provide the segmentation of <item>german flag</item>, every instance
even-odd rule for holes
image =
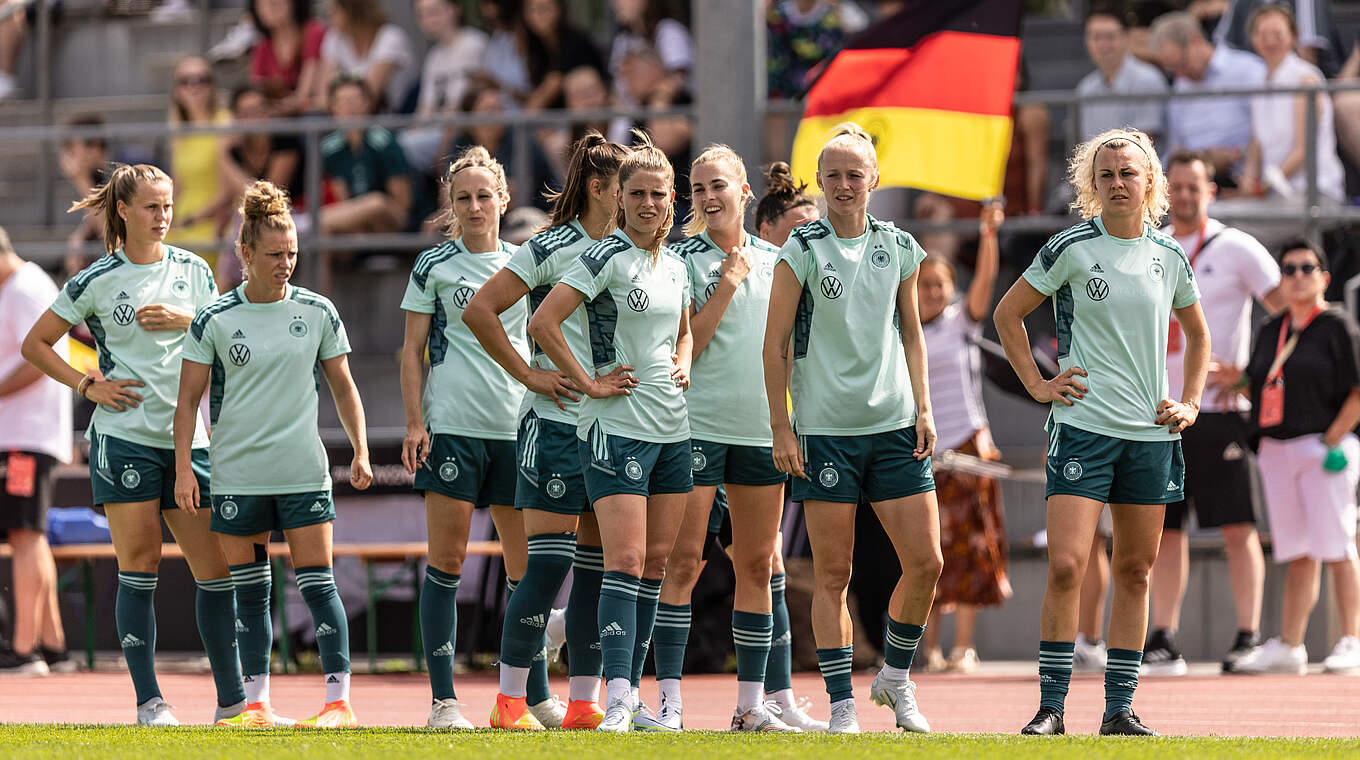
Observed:
[[[816,159],[832,127],[843,121],[856,121],[873,136],[879,160],[880,185],[913,187],[972,200],[1000,195],[1012,131],[1011,104],[1019,57],[1020,0],[909,0],[903,10],[874,24],[849,40],[811,87],[795,139],[791,163],[795,175],[815,187]]]

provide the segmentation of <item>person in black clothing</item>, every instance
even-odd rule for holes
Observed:
[[[1343,309],[1329,307],[1323,296],[1330,281],[1327,257],[1304,240],[1286,242],[1281,254],[1282,289],[1289,305],[1260,329],[1240,386],[1249,394],[1261,438],[1258,461],[1265,493],[1275,562],[1287,563],[1281,633],[1238,661],[1236,672],[1305,674],[1308,660],[1303,642],[1308,620],[1319,595],[1321,563],[1328,564],[1337,596],[1342,636],[1323,665],[1332,672],[1360,671],[1360,572],[1356,542],[1356,488],[1360,480],[1360,441],[1352,431],[1360,421],[1360,327]]]

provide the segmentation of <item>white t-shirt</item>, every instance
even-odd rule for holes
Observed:
[[[380,28],[365,57],[359,55],[348,37],[334,32],[326,34],[322,44],[321,53],[322,59],[333,63],[341,72],[365,78],[373,66],[379,63],[390,62],[395,64],[395,70],[389,78],[385,90],[386,106],[390,110],[401,105],[417,76],[417,66],[410,41],[406,34],[400,27],[389,23]]]
[[[1295,134],[1295,94],[1253,96],[1250,101],[1251,128],[1253,136],[1260,146],[1263,166],[1278,166],[1302,138]],[[1324,93],[1315,100],[1319,104],[1316,135],[1317,181],[1320,194],[1336,201],[1344,199],[1344,170],[1338,156],[1335,135],[1332,100]],[[1293,88],[1301,86],[1309,79],[1316,84],[1326,83],[1322,72],[1291,52],[1273,72],[1268,72],[1264,86],[1270,88]],[[1294,193],[1302,198],[1306,190],[1306,166],[1302,164],[1287,179]]]
[[[1104,95],[1123,94],[1129,96],[1120,100],[1086,104],[1081,107],[1081,132],[1086,140],[1109,129],[1132,126],[1149,133],[1161,133],[1164,128],[1164,101],[1155,97],[1141,99],[1133,96],[1139,94],[1163,94],[1169,90],[1166,80],[1157,68],[1129,54],[1124,59],[1112,82],[1107,83],[1099,69],[1089,73],[1080,80],[1075,90],[1078,95]]]
[[[1278,265],[1265,247],[1250,235],[1210,218],[1205,227],[1205,244],[1193,261],[1193,269],[1201,294],[1201,305],[1210,333],[1212,355],[1220,361],[1238,367],[1245,367],[1250,354],[1252,301],[1263,297],[1279,284],[1281,277]],[[1169,396],[1175,400],[1181,397],[1184,380],[1184,342],[1180,349],[1168,351],[1167,366]],[[1217,393],[1205,392],[1201,409],[1206,412],[1247,411],[1250,407],[1248,400],[1237,394],[1227,407],[1220,402]],[[1186,236],[1175,238],[1188,255],[1193,257],[1199,234],[1197,230]],[[1168,226],[1162,231],[1170,236],[1173,230]]]
[[[427,116],[441,110],[457,110],[466,90],[469,76],[480,68],[487,47],[488,37],[480,30],[464,28],[459,30],[456,37],[450,43],[432,46],[426,56],[422,72],[418,111],[422,115]]]
[[[16,393],[0,397],[0,452],[14,450],[47,454],[64,463],[71,462],[72,440],[72,391],[57,381],[45,376]],[[20,352],[22,341],[38,319],[58,295],[58,288],[37,263],[26,262],[0,285],[0,381],[26,363]],[[68,359],[68,341],[64,336],[53,347],[63,359]]]
[[[972,320],[963,301],[956,301],[948,306],[933,320],[922,325],[926,343],[930,395],[939,438],[937,445],[938,450],[957,449],[988,424],[981,393],[982,357],[975,341],[981,334],[982,324]]]

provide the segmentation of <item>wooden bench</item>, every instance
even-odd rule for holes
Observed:
[[[418,601],[422,584],[418,565],[428,554],[426,542],[408,542],[350,542],[333,544],[332,555],[336,558],[349,557],[357,559],[364,565],[366,576],[366,615],[369,668],[375,671],[377,663],[377,630],[376,607],[384,592],[394,584],[377,580],[376,564],[402,563],[410,568],[413,598],[412,627],[412,654],[416,669],[422,669],[424,662],[420,634]],[[100,560],[117,560],[112,543],[53,545],[50,550],[58,563],[75,563],[79,566],[81,591],[84,598],[84,639],[87,665],[93,669],[95,632],[95,591],[93,564]],[[268,550],[273,568],[274,586],[272,595],[275,611],[279,614],[284,634],[276,638],[285,673],[291,659],[286,608],[283,594],[284,562],[289,556],[287,544],[280,542],[270,542]],[[468,543],[467,556],[501,557],[502,549],[499,541],[473,541]],[[177,543],[164,543],[161,548],[162,559],[183,559],[184,553]],[[12,555],[9,544],[0,544],[0,559]],[[483,575],[487,585],[498,575],[488,572]],[[479,614],[474,626],[481,622]]]

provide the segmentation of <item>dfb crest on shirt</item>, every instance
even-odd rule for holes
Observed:
[[[289,334],[296,338],[302,338],[306,336],[308,332],[308,328],[306,322],[301,317],[297,317],[289,324]]]

